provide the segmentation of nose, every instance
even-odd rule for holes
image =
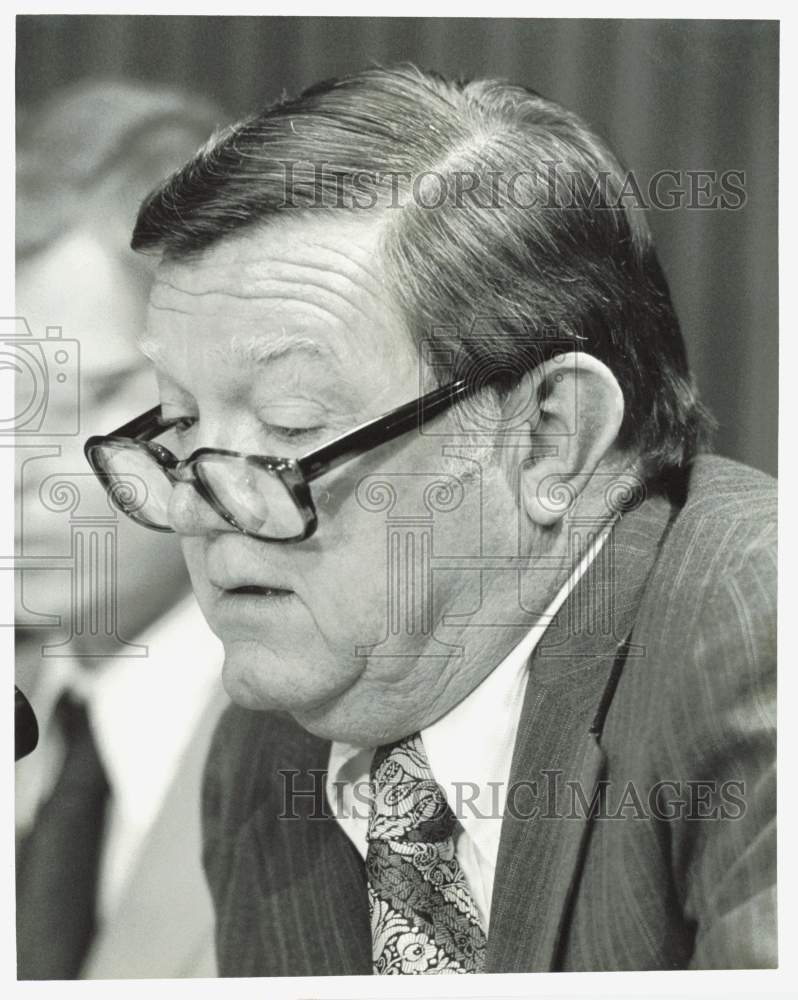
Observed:
[[[167,510],[168,523],[177,534],[189,536],[202,535],[222,531],[235,531],[236,529],[217,513],[206,499],[200,495],[192,483],[179,482],[173,487]]]

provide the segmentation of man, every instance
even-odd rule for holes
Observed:
[[[574,115],[530,92],[495,82],[453,83],[404,65],[329,81],[228,129],[148,199],[139,213],[132,246],[160,256],[143,347],[159,371],[160,408],[87,445],[87,455],[108,485],[134,467],[150,484],[149,500],[128,512],[143,525],[179,532],[198,602],[225,647],[224,685],[235,703],[220,722],[209,757],[204,790],[205,863],[217,913],[217,953],[221,976],[739,967],[774,965],[774,727],[775,489],[768,477],[700,451],[707,422],[688,374],[683,341],[645,221],[622,197],[623,173],[611,153]]]
[[[16,443],[20,461],[17,504],[17,551],[25,567],[19,575],[15,675],[34,706],[40,729],[39,746],[15,767],[17,967],[19,979],[109,978],[213,975],[213,909],[197,854],[200,842],[199,789],[210,734],[226,700],[218,679],[222,653],[193,601],[179,548],[117,516],[85,466],[77,426],[112,425],[153,395],[154,381],[134,343],[143,320],[152,273],[147,261],[129,251],[127,234],[140,198],[202,143],[216,121],[217,110],[183,94],[120,81],[84,81],[53,96],[25,118],[17,152],[17,307],[38,341],[52,324],[61,326],[62,340],[50,341],[51,379],[44,423],[32,437],[24,426]],[[81,351],[65,387],[58,382],[58,349]],[[29,383],[18,377],[20,403]]]

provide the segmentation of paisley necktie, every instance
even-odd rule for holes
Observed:
[[[374,974],[416,974],[473,973],[481,971],[487,942],[478,912],[455,853],[454,832],[457,822],[442,790],[433,779],[420,735],[415,734],[377,750],[371,768],[371,801],[366,862],[372,934]]]

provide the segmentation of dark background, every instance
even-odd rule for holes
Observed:
[[[777,314],[778,22],[649,20],[258,17],[25,15],[17,18],[17,91],[22,111],[61,86],[89,76],[119,76],[180,86],[215,98],[233,118],[318,80],[377,62],[410,60],[448,75],[499,76],[531,87],[582,115],[605,137],[644,184],[657,170],[745,170],[746,205],[740,210],[681,209],[648,213],[670,283],[702,394],[719,421],[716,450],[775,474],[777,459]]]

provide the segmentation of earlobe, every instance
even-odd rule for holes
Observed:
[[[623,420],[624,408],[623,395],[616,378],[607,366],[590,355],[573,351],[559,360],[546,362],[529,375],[536,381],[539,409],[529,426],[528,449],[519,471],[520,502],[531,522],[541,528],[552,527],[567,514],[589,482],[599,464],[614,446]]]

